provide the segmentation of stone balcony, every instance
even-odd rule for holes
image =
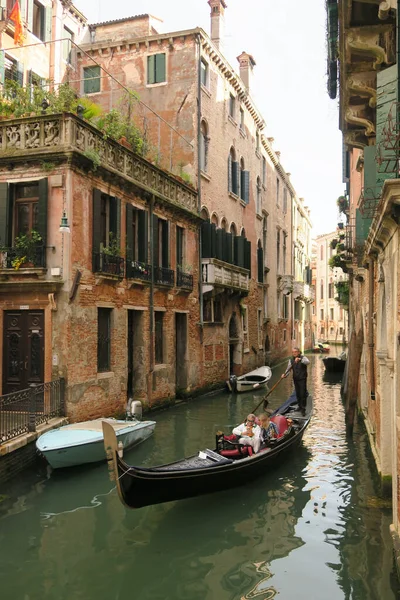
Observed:
[[[73,114],[65,113],[50,115],[40,115],[0,121],[0,164],[24,162],[28,160],[63,160],[65,156],[80,157],[87,167],[95,160],[99,162],[99,170],[105,170],[117,178],[121,177],[151,194],[155,194],[157,198],[182,209],[194,215],[198,215],[198,199],[196,190],[182,182],[110,138],[105,139],[102,133],[95,127]]]
[[[202,276],[203,294],[211,291],[222,292],[226,289],[241,292],[248,293],[249,289],[249,270],[222,261],[214,258],[202,258]]]
[[[312,303],[315,299],[315,291],[314,287],[308,284],[301,281],[294,281],[293,286],[293,296],[295,300],[299,300],[308,303]]]

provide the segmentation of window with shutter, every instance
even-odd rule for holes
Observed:
[[[30,9],[32,12],[31,31],[36,37],[42,41],[45,41],[46,33],[46,9],[41,3],[36,0],[34,0],[32,6],[32,10],[29,6],[32,4],[28,2],[28,27],[29,27],[31,15],[30,14]]]
[[[160,311],[156,311],[154,314],[155,330],[155,360],[156,364],[164,364],[164,313]]]
[[[259,283],[263,283],[264,275],[263,254],[263,250],[260,246],[257,250],[257,263],[258,277],[258,281]]]
[[[84,94],[89,94],[96,93],[100,92],[101,86],[100,81],[100,66],[92,66],[88,67],[83,67],[83,88]]]
[[[233,160],[232,165],[232,192],[237,195],[239,195],[240,172],[239,162],[234,161]]]
[[[166,81],[166,57],[165,53],[159,53],[147,57],[147,85],[161,83]]]
[[[245,203],[249,205],[250,197],[250,175],[249,171],[243,171],[243,181],[244,185],[243,198]]]

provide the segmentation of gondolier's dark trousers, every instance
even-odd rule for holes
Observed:
[[[303,378],[305,379],[299,379],[295,380],[294,378],[294,383],[296,395],[298,403],[300,409],[306,409],[308,391],[307,393],[307,378]]]

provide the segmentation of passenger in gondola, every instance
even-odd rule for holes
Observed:
[[[238,443],[240,444],[247,445],[252,447],[255,453],[259,452],[260,444],[260,436],[261,430],[260,426],[256,422],[256,418],[254,414],[249,414],[244,422],[232,430],[233,435],[238,436]]]
[[[261,447],[265,447],[270,445],[271,440],[278,438],[279,433],[277,425],[272,421],[270,420],[271,416],[271,412],[267,411],[261,415],[259,419],[260,425],[260,441]]]

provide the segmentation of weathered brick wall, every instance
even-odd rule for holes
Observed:
[[[15,478],[26,469],[33,466],[40,460],[36,451],[35,443],[31,443],[10,453],[0,457],[0,485]]]

